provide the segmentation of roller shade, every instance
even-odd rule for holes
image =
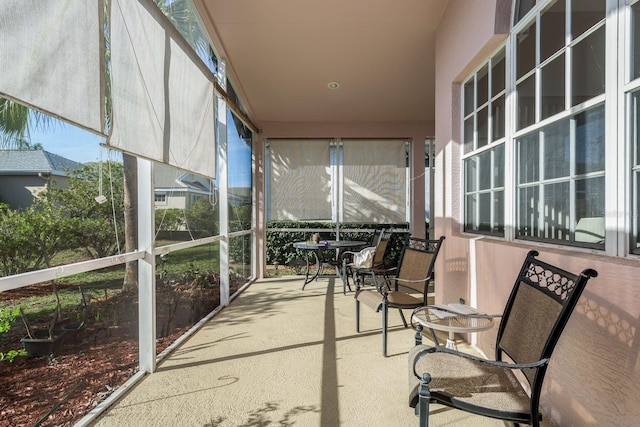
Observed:
[[[14,100],[72,123],[97,132],[103,132],[104,110],[104,98],[100,91],[104,75],[101,42],[103,35],[101,22],[102,2],[97,0],[57,0],[53,1],[31,0],[1,0],[0,8],[0,96]]]
[[[314,221],[330,221],[332,217],[331,204],[330,145],[328,140],[274,140],[269,142],[269,151],[270,171],[269,175],[270,199],[269,220]]]
[[[345,140],[343,144],[343,222],[400,223],[406,222],[407,184],[406,180],[407,168],[405,140]]]
[[[151,0],[113,0],[111,7],[111,30],[112,132],[108,142],[111,147],[137,156],[164,163],[208,177],[215,178],[215,123],[213,75],[204,73],[202,66],[197,64],[197,56],[174,27]]]

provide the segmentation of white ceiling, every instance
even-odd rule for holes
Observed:
[[[421,122],[434,120],[434,63],[435,31],[449,0],[193,0],[220,56],[226,59],[228,76],[252,119],[258,126],[265,122]],[[337,90],[330,90],[326,85],[334,80],[341,85]]]

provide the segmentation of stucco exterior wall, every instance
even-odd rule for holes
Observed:
[[[640,412],[640,375],[638,331],[640,324],[640,287],[637,282],[640,264],[637,258],[609,257],[602,253],[552,245],[530,244],[461,233],[462,214],[461,180],[460,83],[495,51],[508,35],[511,7],[510,0],[451,0],[439,29],[436,50],[436,117],[435,234],[447,236],[436,269],[436,302],[455,302],[462,298],[488,312],[501,312],[525,255],[531,249],[539,250],[541,259],[574,272],[589,268],[597,270],[600,276],[590,281],[577,308],[569,322],[554,354],[545,381],[542,399],[542,406],[558,425],[567,426],[636,425]],[[489,356],[493,356],[496,333],[495,329],[475,337],[478,347]]]
[[[67,187],[67,182],[66,178],[53,176],[44,177],[25,175],[4,175],[0,177],[0,201],[7,204],[13,209],[23,209],[31,205],[35,197],[41,192],[45,190],[50,183],[54,183],[55,188],[63,189]]]

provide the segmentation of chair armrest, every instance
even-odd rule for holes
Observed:
[[[359,252],[350,251],[346,250],[341,252],[341,255],[347,255],[345,254],[354,255],[358,253]]]
[[[343,263],[344,262],[348,259],[351,260],[356,253],[357,252],[349,251],[345,251],[347,250],[340,252],[340,259]]]
[[[387,292],[383,291],[383,292],[386,296],[390,290],[391,292],[391,287],[389,286],[390,282],[395,282],[396,286],[396,290],[397,288],[397,284],[402,285],[402,283],[420,283],[431,280],[431,276],[425,278],[412,280],[398,278],[394,277],[386,278],[382,284],[381,285],[381,289],[385,284],[388,290]],[[395,270],[397,268],[394,268],[389,271]]]

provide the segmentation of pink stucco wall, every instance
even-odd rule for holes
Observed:
[[[436,49],[436,190],[434,211],[436,235],[447,235],[437,266],[436,298],[439,303],[457,301],[460,297],[488,312],[501,312],[525,254],[531,249],[539,250],[541,259],[574,272],[587,268],[595,268],[600,276],[591,280],[558,345],[545,380],[542,402],[544,409],[558,425],[567,426],[636,425],[640,415],[640,366],[637,359],[640,346],[637,335],[640,324],[640,286],[637,279],[640,272],[640,260],[634,258],[610,257],[598,252],[583,251],[552,245],[534,245],[461,233],[460,222],[462,218],[460,144],[460,83],[492,54],[508,36],[511,8],[511,0],[451,0],[438,30]],[[477,344],[487,355],[492,356],[496,330],[478,334]]]

